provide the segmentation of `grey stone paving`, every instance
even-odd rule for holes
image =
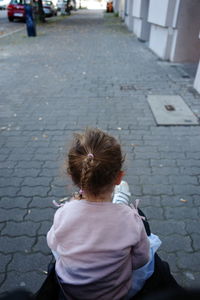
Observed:
[[[142,199],[141,207],[148,216],[153,232],[159,235],[163,242],[159,252],[163,259],[167,259],[176,278],[182,285],[190,287],[199,285],[200,276],[200,236],[199,232],[200,202],[200,130],[199,126],[179,126],[157,127],[146,97],[151,94],[170,95],[180,95],[195,114],[200,118],[200,96],[192,89],[193,77],[186,72],[187,65],[175,65],[162,62],[131,34],[120,20],[112,15],[104,17],[103,11],[81,11],[60,21],[38,28],[37,38],[27,38],[25,31],[0,39],[0,88],[1,92],[0,113],[0,169],[0,284],[1,292],[17,287],[24,286],[33,291],[37,290],[45,276],[46,267],[51,258],[50,252],[46,245],[45,236],[51,224],[55,210],[52,204],[52,200],[70,195],[73,190],[71,183],[65,176],[63,165],[66,150],[74,131],[80,130],[88,125],[102,128],[119,138],[127,155],[126,164],[126,178],[130,185],[133,197]]]

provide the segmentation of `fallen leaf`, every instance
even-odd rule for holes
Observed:
[[[181,198],[180,201],[184,203],[188,202],[188,200]]]
[[[68,197],[66,197],[64,198],[59,200],[59,202],[63,202],[68,200]]]

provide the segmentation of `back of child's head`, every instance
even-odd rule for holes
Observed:
[[[105,191],[109,187],[113,185],[116,178],[118,174],[122,167],[123,162],[123,158],[121,149],[120,145],[116,139],[108,134],[98,129],[86,129],[85,132],[76,134],[74,138],[73,144],[68,154],[68,172],[71,176],[74,183],[76,185],[85,192],[96,197]]]

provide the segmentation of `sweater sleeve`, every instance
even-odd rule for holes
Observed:
[[[149,260],[149,252],[150,246],[148,238],[143,224],[141,220],[140,221],[139,227],[141,228],[140,237],[140,238],[137,244],[133,246],[132,251],[132,267],[133,269],[137,269],[145,265]]]
[[[47,235],[47,243],[50,249],[56,251],[57,247],[57,243],[55,234],[54,225],[52,225],[52,226],[48,232]]]
[[[54,219],[53,224],[47,234],[47,243],[50,249],[56,251],[57,249],[58,243],[57,241],[55,232],[59,225],[59,223],[60,217],[63,211],[63,207],[62,207],[60,208],[56,211],[56,212],[54,216]]]

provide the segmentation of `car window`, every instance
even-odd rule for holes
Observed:
[[[25,4],[25,0],[11,0],[11,2],[9,3],[14,4]]]
[[[48,5],[52,5],[52,2],[50,1],[43,1],[43,3]]]

